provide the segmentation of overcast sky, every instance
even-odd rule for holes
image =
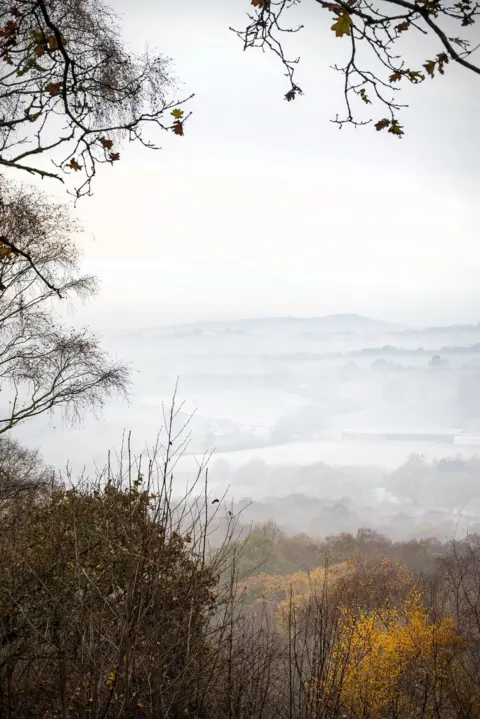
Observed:
[[[161,135],[162,151],[154,154],[140,148],[123,150],[121,163],[101,169],[93,198],[81,201],[78,212],[87,230],[83,238],[85,267],[99,275],[103,291],[81,316],[94,324],[150,324],[197,319],[271,315],[321,315],[338,312],[356,312],[384,319],[420,324],[480,321],[480,215],[480,144],[477,137],[480,112],[480,77],[450,66],[444,76],[410,90],[411,108],[403,113],[406,135],[401,141],[371,128],[340,130],[329,121],[342,111],[342,78],[329,67],[343,59],[346,45],[329,30],[331,19],[310,0],[303,0],[300,16],[307,28],[290,39],[291,56],[301,55],[297,78],[306,95],[289,104],[282,99],[287,85],[275,60],[259,52],[243,53],[240,42],[229,30],[229,25],[242,25],[249,0],[109,0],[122,15],[125,35],[132,48],[155,47],[174,59],[174,72],[182,82],[178,97],[195,91],[185,137]],[[428,59],[430,47],[417,57]]]

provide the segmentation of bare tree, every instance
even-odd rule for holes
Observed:
[[[53,302],[60,297],[87,297],[96,291],[96,283],[93,277],[80,275],[78,271],[78,252],[72,239],[73,234],[77,229],[64,206],[51,204],[36,190],[27,191],[11,185],[2,187],[0,194],[0,357],[0,435],[25,420],[58,407],[71,419],[78,419],[85,409],[98,409],[112,393],[125,392],[128,374],[126,367],[111,362],[94,337],[85,330],[75,331],[62,327],[55,319]]]
[[[29,495],[33,496],[45,491],[52,483],[53,471],[43,463],[38,452],[24,447],[8,436],[3,436],[0,441],[0,514],[3,514],[4,507],[12,501]],[[5,520],[2,515],[2,533],[5,529]]]
[[[464,34],[472,29],[480,13],[480,4],[475,0],[365,0],[314,0],[317,6],[332,15],[331,29],[337,37],[345,38],[349,45],[346,64],[333,66],[344,75],[345,113],[333,120],[341,126],[346,123],[362,125],[372,122],[371,118],[359,119],[352,106],[352,100],[356,99],[363,106],[379,104],[387,114],[376,121],[375,128],[378,132],[386,128],[393,136],[402,137],[404,131],[398,120],[398,111],[404,106],[396,99],[396,94],[404,83],[418,84],[444,74],[446,65],[451,61],[480,76],[480,65],[471,58],[478,47]],[[299,32],[303,26],[291,26],[283,18],[303,0],[251,0],[252,10],[248,15],[249,23],[245,30],[233,30],[242,40],[244,48],[259,48],[272,51],[280,59],[290,86],[284,98],[289,102],[303,93],[294,77],[299,58],[293,60],[287,59],[282,42],[282,34]],[[427,55],[421,66],[411,66],[404,53],[405,49],[402,38],[406,35],[419,35],[420,48],[431,37],[438,45],[437,53]]]
[[[121,41],[116,15],[99,0],[0,0],[0,165],[63,181],[67,173],[82,177],[73,193],[78,197],[89,193],[99,163],[116,163],[120,158],[119,149],[122,138],[138,142],[150,148],[156,148],[154,141],[145,134],[148,126],[182,135],[186,117],[176,102],[167,99],[174,85],[169,72],[168,62],[162,55],[146,52],[141,56],[129,53]]]

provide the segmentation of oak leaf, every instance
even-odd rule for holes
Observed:
[[[394,134],[399,137],[400,137],[405,134],[404,133],[402,126],[399,125],[397,120],[392,120],[391,125],[388,130],[388,132]]]
[[[184,134],[183,124],[180,120],[176,120],[173,124],[173,133],[179,136],[183,136]]]
[[[101,143],[104,149],[109,150],[113,147],[113,141],[109,139],[102,137],[100,139],[100,143]]]
[[[402,73],[397,71],[398,72],[393,73],[389,78],[390,82],[394,82],[399,81],[402,77]]]
[[[69,164],[69,167],[75,171],[78,171],[82,169],[82,166],[74,159],[76,158],[72,158]]]
[[[366,92],[365,88],[361,88],[360,91],[360,96],[363,101],[367,104],[372,104],[366,93]]]
[[[409,70],[408,69],[407,74],[409,78],[412,83],[417,84],[425,80],[425,76],[421,73],[418,71],[413,71]]]
[[[335,23],[330,27],[335,33],[337,37],[341,37],[345,35],[351,36],[352,21],[349,12],[345,12],[339,16]]]
[[[380,131],[390,126],[390,122],[388,119],[384,118],[376,123],[374,128],[378,131]]]

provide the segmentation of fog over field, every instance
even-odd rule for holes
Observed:
[[[176,430],[188,423],[183,436],[189,440],[176,466],[174,481],[180,486],[192,481],[199,462],[209,455],[210,489],[241,507],[253,502],[244,512],[245,520],[274,519],[287,529],[323,535],[370,525],[396,537],[463,532],[480,520],[480,428],[480,325],[415,328],[382,322],[352,314],[312,318],[270,318],[227,322],[220,321],[103,332],[103,341],[112,355],[127,359],[134,367],[131,398],[108,404],[100,418],[91,418],[72,430],[57,417],[34,420],[22,433],[33,446],[39,446],[45,459],[57,467],[68,465],[74,473],[104,466],[109,448],[113,458],[130,431],[133,451],[138,454],[154,444],[178,378]]]
[[[318,13],[318,3],[291,3],[291,23],[303,26],[302,32],[285,34],[285,50],[290,58],[302,57],[297,69],[304,94],[296,103],[285,102],[285,78],[274,53],[246,52],[231,27],[243,28],[251,2],[212,0],[207,9],[189,0],[174,3],[116,0],[111,3],[130,53],[156,48],[171,59],[176,101],[192,96],[185,106],[185,117],[193,114],[181,135],[163,134],[158,154],[137,143],[122,145],[120,162],[96,174],[93,195],[74,207],[84,233],[78,239],[82,272],[100,278],[100,294],[85,307],[72,299],[55,305],[55,312],[71,326],[91,328],[112,357],[132,369],[129,399],[109,398],[97,419],[87,412],[73,430],[59,415],[36,417],[11,432],[19,441],[39,450],[50,465],[90,475],[104,466],[110,450],[113,462],[129,432],[136,456],[152,448],[178,379],[179,427],[188,420],[189,443],[176,467],[174,481],[180,487],[194,476],[199,459],[210,455],[210,490],[237,502],[254,500],[244,517],[274,518],[288,529],[322,534],[366,524],[394,534],[452,533],[463,523],[475,524],[480,484],[475,457],[480,454],[480,364],[478,202],[480,145],[477,140],[480,100],[469,74],[455,62],[434,83],[401,83],[406,133],[402,138],[369,127],[339,131],[333,119],[343,108],[343,82],[331,66],[345,62],[345,44],[331,30],[331,15]],[[421,67],[439,51],[435,40],[405,34],[411,64]],[[53,184],[47,192],[63,201],[64,189]],[[380,104],[371,117],[375,124],[385,111]]]

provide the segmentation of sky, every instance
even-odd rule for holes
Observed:
[[[283,100],[287,84],[275,59],[258,51],[245,53],[229,26],[243,27],[249,0],[135,0],[109,0],[121,17],[125,38],[133,50],[156,49],[173,59],[172,69],[179,81],[178,98],[195,93],[184,137],[162,134],[159,153],[132,146],[123,148],[121,162],[100,169],[93,197],[81,200],[76,211],[86,230],[81,238],[85,269],[100,276],[101,293],[77,314],[77,320],[96,326],[128,326],[273,315],[320,315],[349,312],[415,325],[479,322],[480,148],[477,119],[480,115],[480,77],[449,65],[445,76],[411,88],[404,98],[412,105],[402,116],[407,135],[401,140],[369,128],[338,127],[330,121],[342,110],[342,77],[330,68],[345,58],[346,46],[328,29],[332,19],[311,0],[303,0],[297,14],[305,29],[287,39],[291,57],[301,56],[296,78],[306,94],[290,104]],[[406,48],[414,61],[425,61],[437,47],[414,44]]]

